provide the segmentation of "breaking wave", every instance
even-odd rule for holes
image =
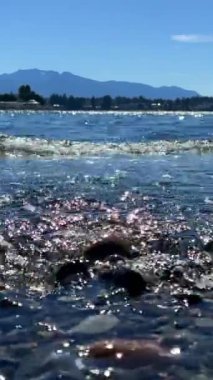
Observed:
[[[108,154],[137,155],[162,155],[175,154],[183,152],[206,153],[213,152],[213,140],[196,140],[178,141],[180,140],[170,141],[164,140],[149,142],[145,142],[127,143],[129,142],[115,143],[109,142],[105,143],[81,142],[66,140],[51,140],[27,137],[19,137],[4,135],[0,135],[0,156],[19,157],[29,156],[44,157],[59,157],[76,158],[82,156],[90,156]]]

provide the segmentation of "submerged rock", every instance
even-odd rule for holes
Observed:
[[[86,262],[81,260],[73,260],[69,262],[68,262],[61,266],[57,272],[56,271],[55,277],[56,283],[63,285],[69,284],[75,277],[76,279],[76,275],[81,275],[85,277],[89,277],[88,266]]]
[[[110,330],[116,326],[119,322],[119,319],[113,315],[109,314],[105,314],[107,315],[100,315],[90,316],[88,317],[70,330],[69,329],[69,333],[91,334],[97,334],[105,332]]]
[[[112,255],[117,255],[128,258],[131,257],[131,245],[129,241],[121,239],[121,238],[111,236],[95,243],[85,250],[84,254],[85,258],[92,262],[98,260],[102,261]]]
[[[160,366],[167,363],[168,364],[171,359],[180,354],[180,350],[178,349],[170,351],[160,345],[157,341],[135,340],[116,339],[114,340],[105,340],[96,342],[86,347],[86,353],[89,358],[97,359],[101,360],[110,360],[110,364],[117,366],[135,368],[136,366],[141,367],[145,365],[149,365]]]

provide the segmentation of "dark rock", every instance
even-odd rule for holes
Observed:
[[[106,266],[99,268],[97,272],[100,279],[107,282],[113,282],[116,270],[114,268],[104,267]]]
[[[186,303],[187,303],[188,306],[192,306],[197,304],[201,302],[202,302],[202,298],[199,294],[193,293],[177,293],[179,294],[174,294],[175,298]]]
[[[104,295],[99,295],[95,301],[94,299],[94,305],[97,307],[101,307],[105,306],[110,305],[110,298],[108,294]]]
[[[205,243],[204,250],[210,253],[213,253],[213,240],[210,240],[206,245]]]
[[[97,242],[85,250],[84,254],[86,258],[87,259],[94,262],[94,261],[98,260],[102,261],[112,255],[118,255],[124,257],[131,257],[131,251],[130,253],[131,246],[130,242],[127,241],[117,237],[109,237]]]
[[[73,260],[73,261],[66,263],[60,267],[58,271],[56,272],[55,277],[56,283],[58,283],[62,285],[65,285],[72,281],[73,278],[77,275],[81,275],[84,277],[89,277],[88,265],[85,261],[77,260]]]
[[[121,268],[123,269],[107,270],[106,270],[99,274],[102,280],[110,282],[117,287],[122,288],[124,288],[130,296],[135,297],[141,295],[146,289],[147,284],[141,274],[137,271],[132,270],[128,268]]]
[[[184,267],[180,265],[177,265],[172,268],[170,279],[171,282],[174,282],[182,284],[186,284],[187,281],[186,280],[184,274]]]
[[[184,274],[184,269],[183,267],[179,265],[180,266],[175,266],[172,271],[172,274],[173,278],[178,279],[182,278]]]
[[[0,245],[0,265],[5,265],[6,255],[6,251],[7,251],[5,247],[1,247]]]
[[[168,360],[174,358],[171,352],[167,349],[163,347],[156,341],[136,340],[114,339],[115,340],[99,341],[94,343],[90,345],[85,348],[88,357],[98,360],[104,359],[109,361],[116,366],[128,368],[132,368],[139,367],[146,365],[153,365],[157,367],[163,365],[168,364]]]
[[[178,239],[171,239],[171,237],[166,236],[162,236],[157,239],[153,240],[150,240],[148,243],[149,249],[150,247],[151,252],[160,252],[170,254],[179,254],[180,252],[180,247]]]
[[[169,268],[164,268],[160,274],[160,279],[164,281],[169,281],[172,283],[176,282],[177,283],[181,283],[185,282],[184,273],[184,268],[180,265],[176,265],[178,266],[172,266]]]
[[[115,255],[111,255],[107,258],[109,259],[107,259],[110,264],[115,264],[119,262],[119,261],[124,263],[125,262],[125,258],[120,255],[114,254]]]
[[[5,265],[6,258],[6,254],[11,247],[11,244],[6,241],[2,235],[0,235],[0,265]]]
[[[116,286],[124,288],[129,294],[131,296],[139,296],[145,289],[146,291],[146,283],[142,276],[139,272],[129,269],[122,269],[124,270],[120,270],[115,273],[114,282]]]
[[[161,280],[166,281],[170,280],[171,276],[171,269],[165,268],[167,269],[163,269],[162,272],[160,272],[159,276]]]
[[[11,300],[6,297],[0,300],[0,307],[3,308],[14,308],[21,307],[22,305],[22,304],[16,301]]]

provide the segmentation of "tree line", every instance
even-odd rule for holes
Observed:
[[[18,90],[18,92],[17,94],[9,93],[0,94],[0,101],[3,102],[18,102],[16,101],[24,102],[28,102],[31,100],[33,100],[37,102],[41,105],[43,105],[46,103],[46,99],[40,95],[33,91],[32,91],[30,86],[28,85],[21,85]]]
[[[153,110],[176,111],[213,111],[213,97],[203,97],[199,96],[188,98],[178,98],[174,100],[157,98],[159,99],[148,99],[142,96],[133,98],[118,96],[113,98],[109,95],[101,97],[78,97],[56,94],[52,94],[49,98],[45,98],[32,90],[30,86],[27,84],[19,87],[17,94],[10,93],[0,94],[0,102],[29,102],[33,100],[37,105],[66,110],[141,110]]]

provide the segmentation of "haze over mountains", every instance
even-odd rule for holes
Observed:
[[[133,97],[143,96],[152,99],[156,98],[171,99],[196,96],[200,95],[195,91],[188,90],[174,86],[153,87],[145,84],[120,81],[100,81],[88,79],[68,72],[59,73],[55,71],[48,71],[36,69],[30,69],[26,70],[19,70],[10,74],[0,74],[0,93],[6,93],[10,92],[17,93],[18,87],[24,84],[29,84],[34,91],[42,95],[47,97],[54,93],[86,97],[101,97],[107,95],[114,97],[118,96]]]

